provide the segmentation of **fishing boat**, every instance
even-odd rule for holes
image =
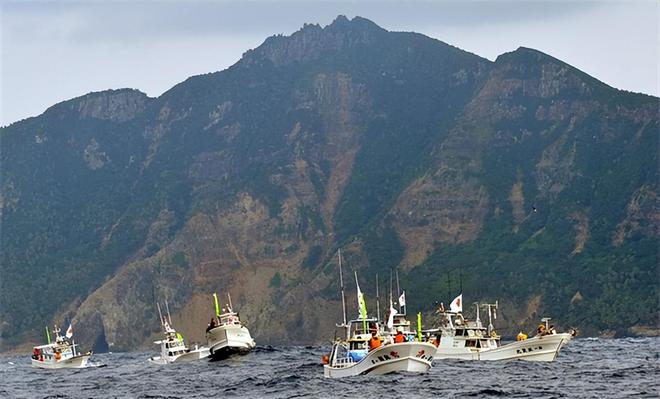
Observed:
[[[517,337],[516,341],[506,344],[501,344],[501,336],[495,331],[492,322],[497,316],[498,303],[490,304],[483,304],[475,303],[476,317],[475,321],[467,320],[462,313],[462,294],[452,301],[449,312],[442,307],[438,312],[441,318],[441,327],[425,331],[437,348],[435,355],[435,359],[490,360],[514,360],[518,359],[528,361],[551,361],[555,360],[560,351],[576,334],[574,330],[564,333],[559,333],[549,324],[550,318],[543,318],[536,335],[530,338],[521,332]],[[480,319],[480,308],[485,308],[488,313],[488,326],[484,326]]]
[[[166,303],[167,316],[163,316],[159,304],[157,306],[163,332],[165,336],[163,340],[153,342],[161,347],[160,356],[155,356],[148,359],[150,363],[162,365],[173,363],[179,363],[208,358],[210,354],[208,347],[200,347],[196,345],[191,349],[186,346],[182,335],[173,328],[168,304]]]
[[[217,294],[213,293],[216,314],[207,328],[206,333],[207,343],[212,360],[220,360],[228,357],[234,354],[244,355],[251,351],[256,345],[247,327],[241,321],[238,313],[233,311],[230,294],[228,294],[229,303],[221,311],[218,300]]]
[[[384,329],[380,325],[377,318],[368,318],[365,301],[355,273],[358,301],[359,315],[357,319],[346,321],[346,309],[344,296],[343,279],[341,268],[341,252],[338,250],[340,275],[340,282],[342,301],[343,323],[336,326],[345,329],[345,336],[335,340],[332,346],[330,354],[323,357],[324,369],[324,377],[329,378],[337,378],[369,374],[374,375],[405,371],[410,372],[424,372],[429,370],[432,364],[435,347],[431,344],[421,340],[421,328],[417,338],[413,338],[409,341],[395,343],[393,335],[384,334]]]
[[[78,346],[73,339],[73,331],[70,324],[65,335],[60,335],[61,330],[55,325],[53,331],[55,338],[55,342],[51,342],[50,333],[47,327],[46,332],[48,344],[33,347],[31,362],[32,367],[47,369],[78,368],[84,368],[88,366],[88,362],[93,352],[82,353],[78,350]]]

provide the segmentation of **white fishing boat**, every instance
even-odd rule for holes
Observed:
[[[344,297],[343,278],[341,268],[341,254],[339,250],[340,283],[342,300],[343,324],[336,326],[345,329],[345,336],[334,341],[330,354],[323,357],[324,367],[324,376],[328,378],[337,378],[370,374],[375,375],[396,372],[426,372],[431,368],[435,349],[434,345],[421,341],[421,330],[416,339],[409,333],[410,338],[404,342],[396,342],[393,334],[388,334],[380,326],[376,318],[368,318],[364,297],[361,291],[355,274],[357,290],[358,304],[360,316],[354,320],[346,321],[346,310]]]
[[[395,343],[387,339],[374,349],[369,349],[371,340],[374,334],[368,330],[377,331],[378,327],[376,319],[366,319],[368,326],[367,332],[363,327],[365,319],[359,318],[348,322],[347,328],[350,332],[349,339],[338,339],[333,345],[324,368],[324,376],[330,378],[337,378],[369,374],[377,375],[395,372],[425,372],[431,369],[435,348],[432,344],[418,341]]]
[[[179,363],[203,359],[209,357],[210,353],[207,347],[200,347],[196,345],[191,349],[186,346],[182,335],[172,328],[171,316],[169,311],[169,307],[166,301],[167,316],[163,316],[159,305],[157,305],[162,328],[165,335],[163,340],[153,342],[161,347],[160,356],[155,356],[148,359],[150,363],[162,365],[173,363]]]
[[[217,294],[213,294],[215,305],[216,315],[211,321],[206,331],[206,337],[210,355],[213,360],[220,360],[234,354],[246,354],[252,350],[256,345],[247,327],[241,321],[238,313],[233,311],[231,302],[231,298],[228,294],[229,303],[220,311]]]
[[[475,303],[477,318],[473,321],[464,318],[462,312],[462,294],[451,303],[450,310],[446,312],[442,307],[439,311],[441,318],[441,327],[425,331],[437,348],[435,359],[490,360],[504,360],[553,361],[557,356],[559,352],[575,335],[575,331],[564,333],[558,333],[549,323],[550,318],[544,318],[536,336],[529,338],[521,332],[517,337],[517,341],[506,344],[501,344],[501,338],[494,329],[492,321],[496,316],[498,304],[483,304]],[[487,308],[489,322],[488,326],[484,326],[480,319],[479,312],[480,308]]]
[[[71,337],[73,337],[72,326],[69,327],[65,336],[60,335],[60,330],[56,325],[53,330],[55,336],[55,342],[51,342],[49,329],[46,329],[48,344],[38,346],[34,346],[31,362],[32,367],[47,369],[78,368],[84,368],[88,366],[88,362],[93,352],[82,353],[78,350],[78,346]]]

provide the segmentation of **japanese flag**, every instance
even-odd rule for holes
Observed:
[[[73,335],[73,331],[71,323],[70,324],[67,330],[65,335],[67,338],[71,338]]]
[[[399,298],[399,304],[400,306],[404,307],[406,306],[405,297],[405,291],[403,291]]]
[[[462,312],[462,293],[458,296],[451,302],[450,307],[450,311],[455,313]]]

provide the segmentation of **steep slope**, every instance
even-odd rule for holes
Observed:
[[[539,312],[551,312],[574,324],[591,328],[590,332],[652,324],[657,315],[655,270],[659,221],[657,188],[658,98],[618,91],[551,57],[524,47],[492,62],[416,33],[387,32],[366,19],[339,17],[329,26],[307,25],[291,36],[273,36],[225,71],[190,78],[154,100],[130,89],[95,93],[55,106],[42,115],[2,129],[2,293],[0,297],[0,350],[37,336],[43,322],[74,317],[81,340],[120,351],[148,344],[158,325],[153,303],[168,298],[176,320],[187,337],[202,341],[203,327],[211,313],[210,291],[230,292],[259,342],[319,342],[327,339],[339,313],[334,252],[339,245],[346,249],[348,270],[361,270],[366,279],[400,264],[414,306],[431,312],[434,302],[456,292],[459,278],[473,300],[499,297],[507,302],[510,323],[527,322]],[[447,276],[455,285],[448,293]]]

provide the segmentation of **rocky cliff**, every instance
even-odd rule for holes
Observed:
[[[211,292],[229,293],[259,343],[321,342],[332,337],[332,327],[340,315],[335,249],[345,249],[348,273],[359,270],[363,289],[373,299],[376,272],[384,288],[391,268],[399,266],[411,307],[432,314],[436,301],[447,301],[462,288],[467,301],[501,299],[504,332],[528,326],[541,314],[554,316],[562,326],[575,325],[592,334],[610,330],[629,334],[657,321],[658,205],[658,98],[617,90],[552,57],[523,47],[492,62],[420,34],[385,31],[367,19],[339,17],[329,26],[307,25],[291,36],[273,36],[225,71],[192,77],[155,99],[130,89],[93,93],[56,105],[41,115],[2,128],[1,239],[0,350],[37,338],[44,324],[73,318],[79,341],[123,351],[147,345],[159,328],[154,302],[168,300],[177,326],[190,339],[202,341],[203,329],[212,313]]]

